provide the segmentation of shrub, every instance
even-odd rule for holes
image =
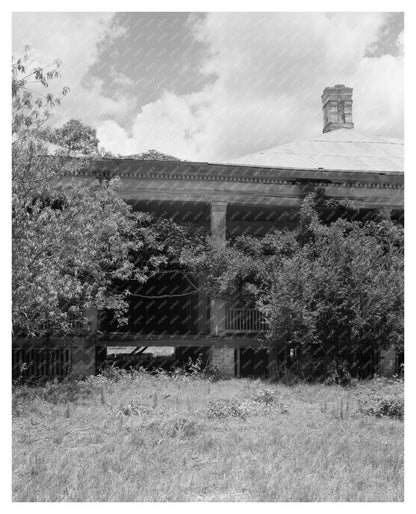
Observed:
[[[189,437],[193,436],[197,434],[197,424],[194,420],[190,420],[183,417],[179,417],[179,418],[167,421],[164,427],[164,430],[167,436],[172,437]]]
[[[249,416],[257,416],[272,412],[278,412],[285,415],[289,409],[288,405],[279,402],[275,392],[264,388],[257,391],[252,398],[247,399],[240,402],[236,400],[224,399],[218,399],[209,402],[207,416],[210,419],[225,419],[231,417],[237,417],[245,420]]]
[[[182,438],[195,436],[198,432],[199,426],[195,420],[190,419],[183,417],[175,417],[173,418],[161,421],[154,421],[150,423],[146,426],[146,429],[153,433],[157,432],[156,433],[161,436],[173,438],[177,437]]]
[[[133,400],[128,403],[124,405],[120,403],[120,407],[118,413],[119,415],[122,414],[125,416],[137,415],[141,415],[143,409],[142,408],[137,400]]]
[[[27,405],[33,406],[35,398],[38,396],[37,389],[23,385],[13,386],[12,395],[12,416],[21,416],[24,412]]]
[[[266,331],[265,338],[281,356],[281,365],[303,380],[324,380],[326,365],[334,359],[348,369],[332,377],[333,383],[349,385],[351,376],[365,378],[374,374],[374,364],[370,355],[382,348],[393,347],[400,351],[403,347],[404,291],[404,239],[403,228],[397,225],[384,213],[378,213],[367,219],[363,214],[340,205],[335,221],[324,217],[329,208],[333,212],[335,205],[314,194],[306,196],[299,212],[297,225],[292,230],[276,231],[260,239],[251,236],[241,237],[221,248],[213,248],[204,263],[208,283],[214,293],[236,304],[249,308],[255,307],[264,317]],[[281,380],[293,381],[291,374]]]
[[[221,399],[217,399],[215,400],[210,400],[208,404],[208,408],[207,417],[210,419],[224,419],[230,417],[238,417],[245,420],[246,413],[237,400]]]
[[[91,380],[78,380],[68,379],[60,382],[55,381],[46,383],[45,387],[39,390],[39,396],[46,401],[55,404],[73,402],[87,398],[100,391],[99,384]]]
[[[267,405],[270,405],[277,402],[278,400],[277,395],[276,397],[276,392],[269,389],[264,388],[260,388],[262,389],[257,390],[253,397],[253,401]]]
[[[378,417],[386,416],[403,420],[404,416],[404,399],[396,396],[389,396],[389,397],[378,398],[376,405],[368,408],[367,413]]]
[[[216,366],[208,366],[204,371],[204,377],[208,378],[208,380],[212,382],[216,382],[220,380],[230,380],[231,377],[227,374],[225,374],[219,370]]]
[[[356,383],[353,379],[351,375],[346,366],[338,367],[334,364],[331,364],[328,368],[327,375],[324,382],[327,385],[333,385],[337,384],[346,387],[350,386]]]
[[[112,382],[117,382],[121,381],[125,377],[129,376],[129,372],[127,370],[114,366],[110,366],[108,367],[104,367],[102,371],[101,372],[101,376],[108,380]]]

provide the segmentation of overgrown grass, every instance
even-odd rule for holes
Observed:
[[[399,402],[403,395],[403,384],[380,379],[359,384],[350,389],[333,386],[299,384],[291,387],[241,379],[214,382],[183,376],[154,376],[139,372],[133,375],[123,374],[116,380],[112,377],[94,377],[86,381],[32,388],[16,387],[13,396],[13,501],[403,501],[403,422],[376,410],[380,398],[393,398]]]

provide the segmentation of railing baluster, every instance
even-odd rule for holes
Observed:
[[[229,332],[249,332],[256,333],[264,331],[263,318],[260,312],[255,309],[248,309],[232,308],[227,308],[226,321],[226,330]]]

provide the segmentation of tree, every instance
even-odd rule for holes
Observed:
[[[48,69],[40,67],[30,70],[30,55],[12,61],[13,142],[12,153],[12,239],[13,263],[12,276],[13,330],[15,335],[38,337],[50,335],[73,335],[75,329],[84,333],[88,330],[84,311],[89,308],[112,311],[119,323],[123,323],[127,305],[128,290],[114,288],[114,282],[127,279],[143,282],[167,263],[179,246],[174,244],[176,233],[181,247],[186,246],[187,236],[183,229],[172,222],[169,226],[169,238],[161,233],[162,222],[155,223],[148,214],[133,211],[118,195],[119,179],[97,182],[87,185],[63,177],[69,166],[79,166],[79,159],[74,163],[60,155],[48,156],[40,129],[61,100],[51,94],[43,95],[42,88],[48,87],[50,81],[59,75],[55,68]],[[75,148],[73,133],[68,130],[69,145]],[[92,132],[80,130],[83,134]]]
[[[360,221],[356,211],[355,222],[342,217],[325,224],[320,217],[316,196],[310,194],[304,201],[300,210],[298,227],[292,231],[277,231],[261,239],[242,237],[222,249],[212,248],[208,254],[200,256],[195,265],[208,273],[207,290],[248,308],[257,307],[264,315],[268,328],[266,337],[272,347],[279,351],[281,359],[286,360],[291,351],[297,355],[295,368],[297,373],[309,377],[324,376],[332,365],[349,369],[353,374],[365,376],[371,366],[372,355],[380,350],[394,346],[401,351],[403,347],[403,230],[382,214],[369,221]]]
[[[272,269],[273,282],[272,289],[259,301],[259,306],[269,323],[269,339],[277,344],[298,349],[304,357],[299,359],[300,369],[310,375],[323,375],[332,364],[336,369],[346,368],[354,374],[363,376],[371,369],[373,356],[380,350],[394,346],[400,351],[403,347],[403,245],[401,230],[388,220],[363,224],[339,220],[327,226],[318,224],[313,230],[314,239],[300,247],[291,257],[282,260],[279,267]]]
[[[179,161],[181,160],[175,157],[158,151],[153,149],[151,149],[146,152],[139,154],[133,154],[121,157],[127,159],[144,160],[168,161]]]
[[[23,137],[35,130],[39,130],[42,125],[50,118],[54,107],[60,105],[63,97],[69,93],[69,87],[63,87],[61,91],[61,96],[57,96],[50,93],[44,93],[48,87],[49,81],[60,77],[59,69],[62,63],[59,59],[54,60],[52,64],[45,66],[34,66],[30,52],[30,48],[26,45],[23,57],[12,58],[12,133],[17,136]]]
[[[61,127],[57,128],[48,128],[40,132],[39,137],[57,145],[62,149],[63,153],[70,156],[75,155],[97,155],[99,152],[99,142],[95,129],[83,123],[77,119],[71,119]]]

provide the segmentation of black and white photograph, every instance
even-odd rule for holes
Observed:
[[[12,164],[3,171],[10,177],[10,208],[5,215],[10,247],[10,327],[4,338],[10,352],[7,400],[11,406],[11,503],[79,502],[188,503],[404,502],[404,354],[404,25],[408,15],[401,11],[257,11],[253,1],[250,11],[184,10],[154,10],[150,3],[137,2],[136,11],[51,11],[11,11],[11,124],[6,125]]]

